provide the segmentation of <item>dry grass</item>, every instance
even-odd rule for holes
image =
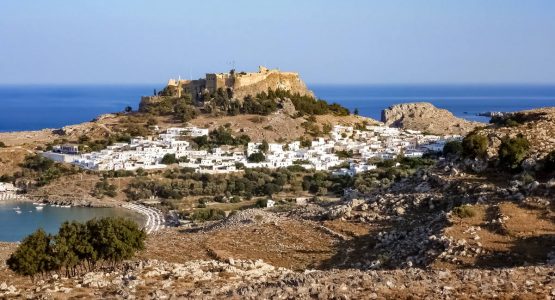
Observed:
[[[331,258],[336,252],[336,239],[323,231],[314,223],[289,220],[273,224],[254,224],[239,228],[229,228],[203,233],[182,233],[172,229],[158,235],[150,236],[147,242],[147,248],[140,257],[159,259],[174,262],[183,262],[196,259],[225,259],[231,257],[237,259],[261,259],[275,266],[301,270],[318,267],[322,262]]]
[[[547,208],[537,209],[521,206],[511,202],[502,202],[497,207],[486,205],[474,205],[471,209],[475,212],[474,216],[465,218],[455,217],[452,226],[446,229],[446,234],[458,240],[465,239],[470,245],[475,246],[480,243],[483,249],[487,250],[488,254],[476,257],[460,257],[466,267],[493,267],[519,265],[527,263],[545,262],[547,253],[555,246],[553,236],[555,232],[555,224],[552,220],[554,213]],[[501,225],[497,225],[490,223],[499,213],[509,218]],[[477,232],[480,239],[474,241],[468,231],[471,226],[482,228]],[[438,262],[434,266],[439,268],[446,265]],[[454,268],[457,266],[449,266]]]

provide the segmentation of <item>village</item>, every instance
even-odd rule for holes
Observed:
[[[244,168],[281,168],[297,165],[307,169],[331,171],[336,175],[352,175],[377,168],[372,162],[394,159],[401,155],[405,157],[420,157],[429,152],[440,152],[447,141],[462,139],[459,135],[442,136],[423,134],[422,132],[378,125],[366,126],[356,129],[352,127],[336,125],[332,129],[328,138],[319,137],[303,147],[300,140],[284,143],[249,142],[246,146],[229,147],[225,146],[204,150],[197,150],[187,139],[209,135],[209,129],[196,127],[170,128],[156,137],[135,137],[128,143],[116,143],[99,152],[81,153],[76,145],[55,145],[53,150],[41,153],[43,156],[58,162],[71,163],[84,169],[96,171],[125,170],[131,171],[141,169],[146,170],[167,168],[162,159],[168,155],[173,156],[180,167],[194,169],[195,172],[212,174],[236,172]]]

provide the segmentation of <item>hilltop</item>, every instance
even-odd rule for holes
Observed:
[[[164,89],[153,96],[142,97],[140,105],[140,110],[144,110],[146,106],[163,101],[165,97],[180,98],[184,97],[192,99],[194,103],[203,103],[209,101],[219,91],[226,94],[227,97],[237,99],[241,101],[248,96],[253,96],[271,90],[280,90],[299,95],[304,96],[314,97],[313,92],[308,89],[298,73],[294,72],[283,72],[277,69],[270,69],[260,66],[258,72],[236,72],[234,69],[227,73],[207,73],[205,77],[195,80],[170,79]]]
[[[472,122],[456,117],[450,112],[444,109],[440,109],[429,103],[421,102],[415,103],[407,103],[394,105],[382,111],[382,116],[381,121],[387,125],[407,129],[417,130],[434,134],[455,134],[464,135],[471,131],[481,123]]]

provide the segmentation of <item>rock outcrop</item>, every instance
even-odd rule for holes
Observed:
[[[488,157],[491,158],[498,156],[498,149],[502,139],[506,137],[512,138],[521,135],[527,139],[530,143],[529,157],[535,160],[541,159],[551,152],[555,150],[555,137],[552,132],[555,132],[555,107],[544,108],[517,112],[506,116],[513,124],[497,124],[494,126],[490,126],[479,131],[479,133],[487,137],[489,142],[488,147]],[[524,167],[527,169],[532,169],[528,161]]]
[[[422,102],[417,103],[405,103],[392,106],[382,111],[382,121],[387,125],[407,129],[418,130],[434,134],[454,134],[465,135],[481,124],[477,122],[472,122],[456,117],[450,112],[444,109],[439,109],[430,103]]]

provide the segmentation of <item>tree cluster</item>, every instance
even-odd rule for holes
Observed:
[[[8,267],[18,274],[35,278],[38,274],[43,276],[53,272],[64,273],[68,277],[95,270],[100,267],[115,267],[124,260],[132,258],[135,252],[144,248],[145,232],[139,229],[137,224],[131,220],[120,218],[105,218],[91,220],[85,223],[73,222],[64,222],[56,235],[51,235],[40,229],[24,239],[7,261]]]
[[[92,192],[93,196],[97,198],[101,199],[105,196],[111,197],[115,197],[117,194],[117,189],[115,185],[109,183],[107,179],[103,178],[98,182],[95,185]]]
[[[74,166],[57,163],[40,155],[34,154],[25,157],[24,161],[19,165],[24,169],[20,172],[16,172],[14,175],[14,180],[18,178],[25,177],[33,180],[37,186],[43,186],[48,184],[52,181],[63,176],[75,174],[81,171],[78,167]]]
[[[172,199],[181,199],[187,196],[205,196],[224,195],[228,197],[239,196],[247,199],[256,196],[271,196],[282,191],[298,192],[303,191],[319,191],[315,186],[328,188],[331,190],[341,192],[339,188],[331,188],[332,184],[336,181],[336,177],[326,172],[317,172],[306,170],[299,166],[271,170],[265,168],[257,169],[246,169],[244,174],[237,173],[233,174],[216,174],[216,175],[196,173],[187,169],[169,170],[165,173],[166,179],[137,178],[133,180],[125,191],[129,199],[135,200],[144,199],[154,196]]]
[[[234,99],[232,92],[224,90],[220,88],[214,93],[207,95],[205,101],[209,101],[213,107],[225,112],[230,115],[249,114],[268,115],[280,109],[280,102],[285,99],[290,99],[300,115],[316,115],[331,114],[343,116],[349,115],[349,110],[336,103],[330,104],[323,100],[315,99],[314,97],[291,92],[283,89],[270,89],[266,92],[261,92],[254,96],[248,95],[241,101]]]
[[[516,112],[500,116],[493,116],[490,120],[490,124],[495,124],[499,126],[510,127],[515,127],[529,122],[538,120],[545,116],[545,113],[537,112],[539,113],[532,113]]]
[[[148,103],[142,107],[141,106],[141,111],[144,112],[149,113],[153,115],[172,116],[176,119],[183,122],[187,122],[195,118],[198,114],[198,112],[194,105],[194,102],[189,94],[184,94],[181,98],[169,96],[163,96],[160,102]]]
[[[246,146],[251,140],[249,136],[244,134],[237,137],[233,136],[230,128],[221,126],[211,131],[208,136],[202,136],[193,138],[193,142],[197,143],[198,149],[211,149],[220,146],[224,145],[228,145],[237,146],[241,145]]]

